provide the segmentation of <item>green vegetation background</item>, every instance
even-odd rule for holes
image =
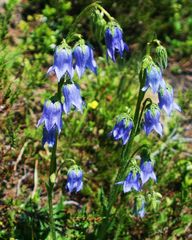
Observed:
[[[156,211],[148,209],[145,218],[141,219],[134,217],[132,213],[133,203],[133,198],[132,194],[123,195],[123,206],[115,205],[119,210],[118,214],[113,216],[111,227],[108,239],[188,239],[192,237],[190,233],[192,214],[191,188],[192,182],[191,176],[192,164],[191,150],[192,76],[191,54],[192,50],[192,2],[188,0],[148,0],[110,1],[104,0],[102,4],[119,22],[124,31],[124,36],[130,48],[130,52],[123,60],[118,59],[116,64],[106,61],[104,40],[99,41],[87,23],[87,19],[83,20],[78,28],[86,40],[94,46],[95,55],[99,69],[98,76],[94,76],[91,72],[87,72],[80,81],[75,75],[75,81],[80,84],[87,107],[83,115],[75,112],[64,118],[64,127],[59,140],[58,157],[59,164],[70,158],[74,158],[84,171],[84,188],[81,193],[69,195],[65,192],[66,174],[70,163],[66,162],[60,173],[55,189],[55,212],[57,228],[60,234],[60,239],[93,239],[93,231],[102,219],[102,211],[105,207],[109,190],[118,168],[121,151],[121,144],[111,140],[107,135],[113,126],[115,117],[123,111],[127,106],[134,110],[139,81],[138,72],[140,62],[146,43],[155,36],[162,41],[168,51],[169,57],[169,67],[164,77],[174,86],[178,102],[183,110],[181,114],[176,113],[167,120],[163,118],[165,135],[161,138],[153,135],[146,139],[143,135],[137,139],[139,143],[146,143],[150,144],[158,180],[154,190],[161,192],[163,197]],[[81,10],[92,2],[83,0],[76,1],[52,0],[6,0],[0,2],[0,138],[0,175],[2,180],[0,184],[0,239],[48,239],[47,211],[45,182],[49,165],[50,151],[41,147],[41,141],[42,129],[37,129],[36,124],[41,115],[42,107],[45,100],[53,94],[57,87],[56,79],[52,77],[48,78],[46,74],[48,67],[52,64],[54,47],[65,37],[72,23]]]

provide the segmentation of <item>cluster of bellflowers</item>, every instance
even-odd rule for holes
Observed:
[[[47,70],[47,75],[54,74],[56,75],[58,82],[58,86],[61,86],[60,93],[55,94],[51,99],[45,101],[41,118],[38,122],[37,126],[43,125],[43,134],[42,141],[43,147],[46,143],[51,149],[55,146],[57,137],[61,132],[63,126],[62,117],[63,114],[69,114],[71,110],[78,111],[82,113],[84,108],[86,107],[85,103],[81,95],[81,91],[79,85],[73,81],[75,72],[80,80],[86,69],[88,69],[97,75],[97,65],[94,56],[93,48],[80,37],[73,47],[69,46],[67,40],[63,40],[61,44],[55,48],[53,65]],[[115,62],[116,58],[116,53],[123,57],[123,52],[128,50],[128,46],[123,40],[122,28],[114,21],[105,24],[105,31],[103,35],[106,45],[106,56]],[[79,192],[83,187],[83,171],[79,166],[74,165],[68,170],[66,188],[70,193],[74,191]],[[129,136],[125,134],[124,139],[125,144],[128,140]]]
[[[110,137],[111,135],[114,139],[115,140],[122,140],[122,144],[125,145],[128,141],[129,140],[131,131],[133,127],[133,121],[129,114],[129,109],[128,111],[128,115],[127,113],[123,113],[118,116],[117,119],[116,123],[113,129],[112,130],[109,134]]]
[[[149,104],[147,104],[144,110],[144,115],[143,120],[140,127],[144,131],[147,136],[154,131],[160,136],[164,135],[163,134],[163,126],[160,120],[161,115],[163,110],[169,117],[174,110],[181,111],[180,107],[175,103],[174,98],[174,94],[172,86],[166,82],[163,78],[163,71],[167,66],[167,56],[166,49],[160,45],[159,41],[157,40],[158,45],[155,50],[155,57],[153,58],[148,54],[144,57],[142,65],[142,72],[144,81],[142,85],[141,91],[145,92],[151,89],[153,94],[157,96],[158,100],[158,103],[153,103],[151,99]],[[133,191],[137,192],[142,192],[142,187],[148,183],[150,179],[156,183],[157,179],[156,174],[154,171],[154,164],[150,157],[149,152],[144,151],[140,157],[140,164],[138,165],[136,159],[131,159],[128,169],[128,173],[126,178],[122,181],[115,183],[118,185],[122,185],[124,194],[125,193]],[[114,140],[122,140],[122,145],[126,145],[129,141],[132,130],[133,132],[134,124],[132,119],[130,116],[130,111],[127,113],[123,113],[118,116],[114,127],[109,134]],[[145,207],[146,203],[145,198],[141,193],[136,198],[134,208],[134,214],[137,216],[144,217],[145,213]],[[161,196],[159,193],[153,192],[148,194],[150,197],[147,202],[152,202],[153,208],[156,202],[158,202]]]

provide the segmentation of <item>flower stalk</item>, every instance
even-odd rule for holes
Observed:
[[[57,143],[58,133],[56,133],[55,142],[53,147],[51,150],[51,159],[49,171],[49,178],[47,188],[48,199],[49,215],[49,223],[52,240],[56,240],[56,232],[54,219],[53,206],[53,191],[56,178],[57,174],[57,158],[56,154],[57,148]],[[64,78],[63,77],[59,83],[58,81],[58,88],[56,98],[57,96],[57,100],[61,102],[61,90],[64,82]]]
[[[142,101],[143,101],[145,95],[145,91],[142,91],[143,86],[145,85],[146,74],[145,70],[144,73],[142,67],[139,76],[140,83],[139,92],[136,105],[133,121],[133,128],[131,132],[129,141],[128,142],[123,149],[122,152],[121,156],[120,167],[115,180],[115,183],[119,182],[121,178],[124,179],[127,173],[127,170],[130,164],[131,158],[131,151],[135,136],[138,134],[138,129],[146,104],[149,100],[150,104],[151,102],[152,101],[147,98],[142,105]],[[97,235],[97,239],[102,240],[103,238],[104,240],[107,233],[107,229],[109,228],[110,224],[109,218],[111,213],[112,208],[115,203],[117,199],[117,197],[120,191],[120,187],[118,185],[114,184],[110,192],[108,206],[107,205],[106,217],[98,230]],[[146,51],[146,55],[150,54],[150,49],[151,45],[149,42],[147,45]]]
[[[140,73],[140,82],[139,95],[138,95],[136,107],[133,121],[134,125],[128,142],[125,146],[122,152],[121,161],[121,165],[117,174],[115,181],[116,184],[120,179],[125,177],[127,172],[127,169],[130,163],[131,158],[131,150],[134,139],[137,133],[137,128],[140,117],[140,115],[139,117],[142,101],[146,93],[141,90],[144,84],[145,78],[145,73],[144,76],[143,77]],[[117,199],[117,197],[120,191],[120,187],[117,185],[113,185],[109,196],[109,200],[106,215],[106,217],[103,222],[99,229],[98,228],[97,239],[100,240],[105,239],[107,232],[107,230],[110,225],[109,216],[110,218],[111,210],[112,208]],[[141,110],[141,114],[143,113]]]
[[[92,10],[97,8],[101,10],[100,11],[104,12],[103,13],[110,21],[114,21],[114,18],[112,17],[111,16],[99,3],[99,1],[95,1],[97,2],[92,3],[85,8],[83,10],[76,18],[68,34],[66,39],[68,43],[74,40],[74,37],[79,38],[81,38],[81,35],[77,35],[76,33],[74,36],[74,32],[76,32],[77,26],[83,18],[85,18]]]
[[[51,234],[53,240],[56,240],[56,235],[54,219],[53,212],[53,201],[52,203],[53,195],[53,191],[55,180],[56,173],[57,167],[56,155],[57,143],[57,138],[56,136],[56,140],[54,145],[52,149],[51,159],[50,166],[49,175],[49,179],[47,189],[48,193],[48,197],[49,215],[49,223]]]

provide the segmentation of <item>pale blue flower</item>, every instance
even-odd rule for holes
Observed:
[[[116,50],[120,55],[122,59],[124,50],[128,51],[128,47],[126,43],[123,40],[122,32],[120,28],[118,27],[114,27],[112,31],[110,28],[108,28],[106,29],[105,36],[105,41],[107,48],[107,57],[110,57],[115,63],[115,56]]]
[[[83,175],[82,170],[78,169],[71,169],[68,171],[67,180],[66,189],[71,193],[72,191],[76,191],[76,192],[80,191],[83,187],[83,180],[82,182]]]
[[[55,52],[54,55],[54,62],[53,66],[51,66],[48,70],[47,74],[49,74],[54,71],[56,74],[58,81],[67,73],[70,78],[72,79],[74,73],[73,68],[73,64],[72,53],[70,49],[62,49],[58,47]]]
[[[68,114],[70,111],[72,106],[78,111],[82,112],[83,110],[84,102],[81,96],[80,89],[78,85],[77,84],[71,83],[72,84],[67,84],[63,86],[63,94],[65,99],[63,104],[64,112]]]

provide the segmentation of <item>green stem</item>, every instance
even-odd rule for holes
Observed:
[[[66,162],[67,161],[68,161],[72,162],[75,166],[76,164],[75,160],[69,158],[67,159],[64,158],[65,162],[62,162],[58,168],[57,171],[56,176],[56,178],[58,174],[61,169]],[[69,144],[70,146],[72,145],[70,144]]]
[[[129,141],[123,150],[122,155],[121,162],[121,166],[118,172],[117,176],[115,180],[115,183],[119,182],[120,180],[125,178],[127,171],[131,158],[130,159],[131,153],[131,148],[135,137],[137,132],[136,132],[139,120],[139,115],[142,101],[144,97],[145,93],[140,89],[142,89],[145,76],[144,77],[140,82],[139,96],[138,96],[133,123],[134,121],[134,126],[131,133]],[[107,210],[106,214],[105,212],[106,217],[101,226],[97,234],[97,239],[100,240],[105,239],[106,233],[107,235],[107,230],[110,224],[109,218],[111,213],[111,210],[113,206],[117,199],[117,197],[120,191],[120,187],[117,185],[113,185],[113,186],[110,193],[108,206]]]
[[[131,156],[131,158],[133,158],[135,154],[139,152],[140,150],[145,149],[147,148],[147,144],[142,144],[144,145],[139,146],[133,153]]]
[[[70,42],[71,39],[73,34],[75,31],[77,27],[77,25],[81,20],[81,19],[87,15],[91,9],[96,7],[97,6],[98,8],[98,4],[99,3],[95,2],[89,5],[85,8],[83,10],[76,18],[68,34],[66,40],[67,38],[67,42]]]
[[[121,157],[120,167],[117,176],[115,180],[115,183],[119,182],[120,180],[125,179],[130,162],[132,158],[131,151],[132,146],[134,141],[134,139],[137,134],[139,126],[147,101],[152,101],[148,99],[146,99],[144,103],[141,111],[141,105],[145,95],[145,93],[142,89],[145,83],[146,75],[146,71],[143,72],[143,68],[142,67],[139,76],[140,84],[139,93],[135,110],[133,121],[134,125],[132,130],[131,133],[130,138],[128,142],[123,149]],[[97,235],[97,239],[100,240],[105,239],[105,237],[110,226],[110,222],[109,219],[111,212],[111,210],[113,206],[117,200],[117,197],[120,191],[120,186],[114,184],[110,192],[108,205],[107,208],[105,215],[106,216],[99,228],[96,234]],[[151,45],[152,44],[148,42],[146,50],[146,55],[150,55]]]
[[[112,21],[115,19],[112,17],[111,16],[100,4],[96,3],[97,8],[101,10],[111,22]]]
[[[111,16],[99,3],[99,1],[97,1],[89,5],[85,8],[84,9],[76,18],[66,38],[66,40],[68,43],[74,40],[73,38],[74,34],[75,31],[79,22],[89,14],[90,16],[90,11],[95,8],[97,8],[101,10],[104,14],[110,21],[114,21],[114,18],[112,17]],[[76,35],[76,37],[81,37],[77,35]]]
[[[75,130],[75,134],[78,134],[81,129],[83,125],[86,121],[86,118],[89,110],[89,106],[88,108],[87,106],[83,113],[83,115],[76,129]]]
[[[55,225],[53,215],[53,205],[52,201],[53,195],[54,181],[53,177],[54,175],[52,174],[56,174],[57,165],[56,161],[56,157],[57,141],[57,137],[56,135],[56,140],[54,145],[52,149],[51,162],[50,164],[49,175],[48,190],[48,196],[49,214],[49,219],[50,229],[52,237],[53,240],[56,240],[56,236]]]
[[[149,102],[149,104],[152,104],[152,100],[149,98],[145,99],[145,101],[143,103],[142,109],[140,114],[138,123],[136,127],[136,135],[138,133],[138,129],[141,122],[142,116],[146,106],[147,102]]]
[[[56,155],[57,145],[57,141],[58,133],[56,133],[55,139],[55,143],[51,151],[51,159],[49,171],[49,178],[47,187],[48,197],[49,215],[49,223],[52,239],[52,240],[56,240],[56,235],[55,224],[53,214],[53,201],[52,203],[53,197],[53,191],[56,177],[57,173],[57,159]],[[60,82],[58,84],[58,88],[56,98],[56,100],[61,102],[61,100],[62,92],[61,92],[64,81],[64,78],[62,78]]]

